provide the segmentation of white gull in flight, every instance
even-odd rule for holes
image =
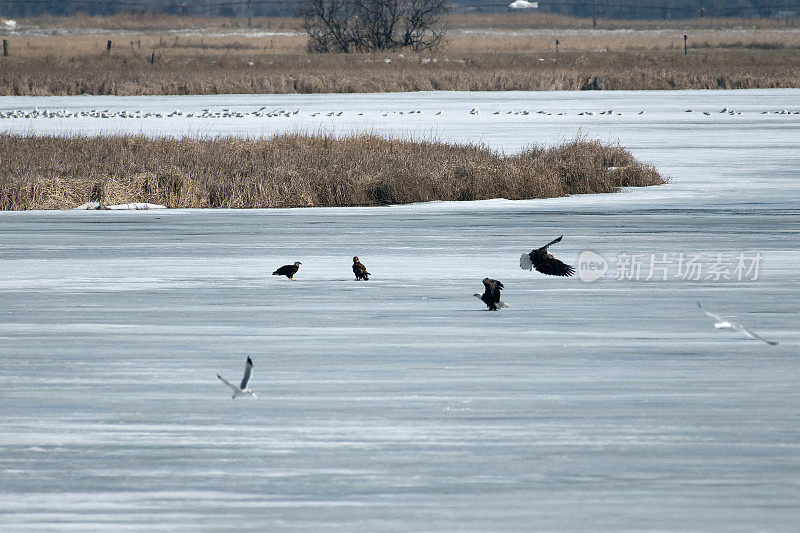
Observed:
[[[748,338],[760,340],[770,345],[777,345],[778,341],[771,341],[766,339],[747,329],[739,323],[730,320],[730,317],[725,317],[711,313],[705,310],[702,305],[698,302],[699,308],[708,316],[715,319],[714,327],[721,330],[734,331],[740,331],[746,334]]]
[[[507,6],[512,9],[524,9],[529,8],[534,9],[538,8],[538,2],[532,2],[525,0],[516,0]]]
[[[232,399],[244,394],[248,394],[255,398],[257,397],[253,392],[248,389],[248,385],[252,375],[253,364],[250,356],[248,356],[243,377],[240,385],[238,386],[234,385],[218,374],[217,377],[225,384],[233,390]]]

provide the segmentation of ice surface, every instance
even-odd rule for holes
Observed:
[[[0,214],[0,522],[3,530],[162,530],[531,531],[792,531],[800,518],[800,367],[799,134],[797,117],[760,114],[763,109],[797,106],[800,91],[745,92],[439,94],[378,96],[229,97],[232,105],[301,107],[305,125],[313,109],[378,107],[408,109],[427,104],[423,125],[374,121],[376,131],[478,140],[511,153],[526,142],[549,142],[583,133],[614,138],[674,178],[666,187],[550,200],[437,203],[378,208],[25,212]],[[717,253],[731,255],[762,253],[758,280],[619,279],[620,254],[640,254],[644,258],[697,254],[708,269]],[[552,253],[573,265],[583,250],[598,252],[613,268],[598,282],[553,278],[518,269],[518,255],[564,234]],[[718,330],[697,308],[698,301],[781,343],[775,347]],[[493,116],[493,107],[515,109],[626,109],[622,117]],[[260,397],[232,399],[215,375],[238,376],[248,353],[255,363],[250,388]],[[509,308],[493,313],[474,297],[486,275],[503,281]],[[209,121],[205,134],[274,132],[276,121],[257,126],[241,121]],[[154,110],[219,105],[224,97],[154,99]],[[684,106],[720,110],[724,105],[753,112],[741,115],[683,116]],[[355,282],[349,266],[356,254],[373,274],[369,282]],[[295,282],[269,275],[276,267],[302,260]],[[61,107],[111,107],[111,99],[66,99]],[[51,101],[2,99],[0,107],[56,107]],[[323,121],[339,134],[367,123]],[[453,120],[437,122],[426,111],[440,106]],[[178,120],[173,134],[194,130],[195,122]],[[50,119],[38,119],[27,126],[38,133]],[[145,107],[126,101],[113,107]],[[122,127],[116,119],[101,131]]]

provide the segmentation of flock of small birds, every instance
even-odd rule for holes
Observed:
[[[780,109],[782,110],[767,111],[763,111],[759,114],[765,115],[769,114],[784,115],[800,115],[800,110],[794,110]],[[739,115],[743,115],[743,112],[730,109],[723,107],[717,114]],[[709,116],[714,113],[707,111],[702,111],[702,115]],[[686,113],[700,112],[690,108],[685,110]]]
[[[522,254],[520,258],[520,267],[524,270],[535,270],[546,275],[566,277],[574,275],[575,268],[557,259],[548,251],[549,247],[560,242],[564,236],[560,236],[544,246],[534,249],[530,252]],[[482,280],[485,292],[472,294],[483,301],[489,311],[495,311],[510,306],[501,300],[501,292],[505,287],[501,281],[487,277]],[[720,330],[744,333],[748,338],[762,341],[770,345],[778,345],[777,341],[768,340],[727,317],[708,312],[699,302],[697,303],[701,311],[715,320],[714,327]],[[242,380],[238,386],[230,382],[218,374],[218,378],[233,391],[232,399],[243,395],[257,396],[248,387],[252,374],[253,364],[252,359],[248,355]],[[281,266],[271,274],[278,276],[284,276],[292,281],[299,270],[301,262],[297,261],[292,264]],[[356,255],[353,259],[352,269],[356,280],[369,280],[370,273]]]
[[[173,118],[178,117],[204,119],[257,118],[290,118],[302,114],[299,108],[291,110],[278,108],[272,109],[265,106],[253,111],[242,111],[226,108],[216,111],[209,108],[185,113],[178,109],[174,110],[169,113],[103,109],[96,109],[79,111],[42,109],[36,108],[28,110],[18,109],[0,111],[0,119],[58,119],[81,118],[104,119],[134,119]],[[568,112],[553,112],[542,109],[535,111],[523,110],[497,110],[490,113],[494,115],[528,116],[532,115],[559,116],[569,116]],[[575,116],[623,116],[622,112],[612,109],[605,109],[600,111],[588,110],[577,112]],[[412,109],[405,111],[380,111],[382,117],[423,115],[423,110]],[[685,109],[685,113],[700,113],[706,116],[714,114],[743,115],[743,112],[725,108],[716,112]],[[800,115],[800,110],[781,109],[760,111],[761,115]],[[343,110],[308,113],[309,117],[340,117],[346,114]],[[481,110],[476,107],[469,111],[469,115],[481,115]],[[635,114],[644,115],[646,110],[642,110]],[[444,113],[440,110],[434,113],[438,116]],[[357,116],[365,116],[364,112],[358,112]]]
[[[0,119],[26,119],[47,118],[51,119],[66,118],[128,118],[132,119],[184,117],[189,118],[234,118],[257,117],[261,118],[290,117],[300,114],[299,108],[291,111],[283,109],[268,110],[266,106],[252,112],[238,111],[227,108],[217,111],[213,111],[207,108],[197,112],[188,112],[184,113],[180,110],[174,110],[168,113],[119,110],[113,111],[109,109],[97,110],[71,111],[67,109],[56,110],[44,109],[0,111]],[[343,112],[331,112],[326,116],[341,116]],[[316,113],[311,116],[320,114]]]

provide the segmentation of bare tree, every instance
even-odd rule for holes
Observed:
[[[448,0],[302,0],[300,6],[304,30],[309,35],[309,49],[318,52],[347,52],[381,50],[394,50],[409,47],[416,51],[431,49],[442,42],[446,31],[445,16],[448,9]]]

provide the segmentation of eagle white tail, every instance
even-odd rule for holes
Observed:
[[[532,270],[533,266],[533,264],[529,256],[529,254],[525,253],[523,253],[520,258],[520,268],[523,269],[528,270]]]

